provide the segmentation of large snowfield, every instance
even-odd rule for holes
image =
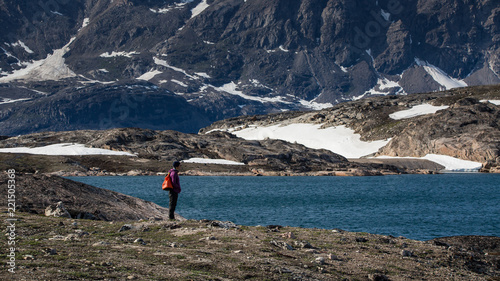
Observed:
[[[295,142],[310,148],[319,149],[326,149],[341,155],[347,158],[357,158],[377,152],[379,148],[384,147],[390,140],[384,140],[369,142],[364,142],[360,140],[361,135],[353,133],[354,131],[344,126],[332,127],[321,129],[319,124],[291,124],[284,126],[277,125],[266,127],[252,127],[237,131],[231,132],[235,135],[244,139],[251,140],[278,139],[294,143]]]
[[[253,127],[231,132],[239,137],[250,140],[262,140],[267,138],[274,139],[279,139],[291,142],[296,142],[311,148],[322,149],[326,149],[343,156],[347,158],[359,158],[373,154],[386,145],[391,140],[383,140],[368,142],[360,141],[360,134],[355,134],[354,131],[344,126],[333,127],[321,129],[321,125],[309,124],[291,124],[284,126],[277,125],[266,127]],[[482,167],[481,163],[459,159],[444,155],[429,154],[423,157],[414,157],[411,159],[422,159],[429,160],[444,166],[446,171],[465,172],[476,172]],[[407,157],[395,157],[383,156],[380,158],[399,158],[404,159]]]

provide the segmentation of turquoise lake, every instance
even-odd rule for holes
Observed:
[[[465,174],[423,175],[406,175],[371,177],[203,177],[181,176],[182,191],[180,195],[176,211],[182,216],[189,219],[204,219],[230,221],[240,225],[276,225],[331,229],[336,228],[352,231],[407,237],[411,239],[426,240],[438,237],[461,235],[477,235],[500,236],[500,174]],[[149,176],[145,177],[70,177],[70,179],[144,199],[168,208],[168,193],[161,189],[163,176]]]

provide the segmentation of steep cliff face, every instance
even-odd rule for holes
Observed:
[[[37,99],[40,92],[50,96],[62,90],[77,95],[82,84],[125,83],[133,87],[139,80],[146,80],[161,89],[176,93],[204,113],[202,119],[217,120],[240,115],[272,113],[284,110],[315,109],[361,97],[384,94],[411,94],[466,86],[500,83],[500,34],[500,6],[496,0],[471,1],[467,0],[408,0],[351,1],[343,0],[119,0],[61,0],[23,1],[5,0],[0,2],[0,74],[0,83],[9,86],[9,93],[0,93],[4,101],[26,98]],[[4,130],[3,135],[38,131],[28,129],[24,131]],[[23,101],[18,101],[19,107],[25,106]],[[51,107],[46,102],[40,107]],[[163,129],[175,129],[166,125]]]

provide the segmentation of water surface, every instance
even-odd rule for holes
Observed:
[[[338,228],[346,230],[407,237],[412,239],[425,240],[443,236],[466,235],[485,235],[500,236],[500,175],[496,174],[475,174],[416,175],[406,175],[375,177],[181,177],[182,191],[179,197],[177,210],[180,215],[192,219],[228,220],[241,225],[266,225],[273,224],[315,228]],[[147,177],[72,177],[71,179],[141,198],[168,208],[168,193],[160,189],[163,177],[151,176]]]

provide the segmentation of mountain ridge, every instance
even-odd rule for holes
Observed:
[[[4,0],[0,5],[0,38],[4,43],[0,52],[0,83],[11,88],[0,94],[3,101],[15,101],[21,107],[30,105],[23,98],[37,99],[39,91],[53,96],[58,90],[78,94],[78,88],[86,84],[128,83],[131,87],[146,80],[162,90],[177,94],[204,115],[191,117],[215,121],[236,116],[273,113],[288,110],[318,109],[349,100],[376,95],[420,93],[462,86],[500,83],[499,39],[500,7],[493,0],[471,1],[449,0],[445,1],[417,0],[402,2],[396,0],[366,1],[324,0],[265,1],[221,0],[201,0],[165,1],[155,0],[85,1],[81,0],[23,1]],[[27,129],[3,134],[23,134],[37,131]],[[10,111],[0,104],[0,110],[4,116]],[[166,123],[162,129],[177,129]]]

